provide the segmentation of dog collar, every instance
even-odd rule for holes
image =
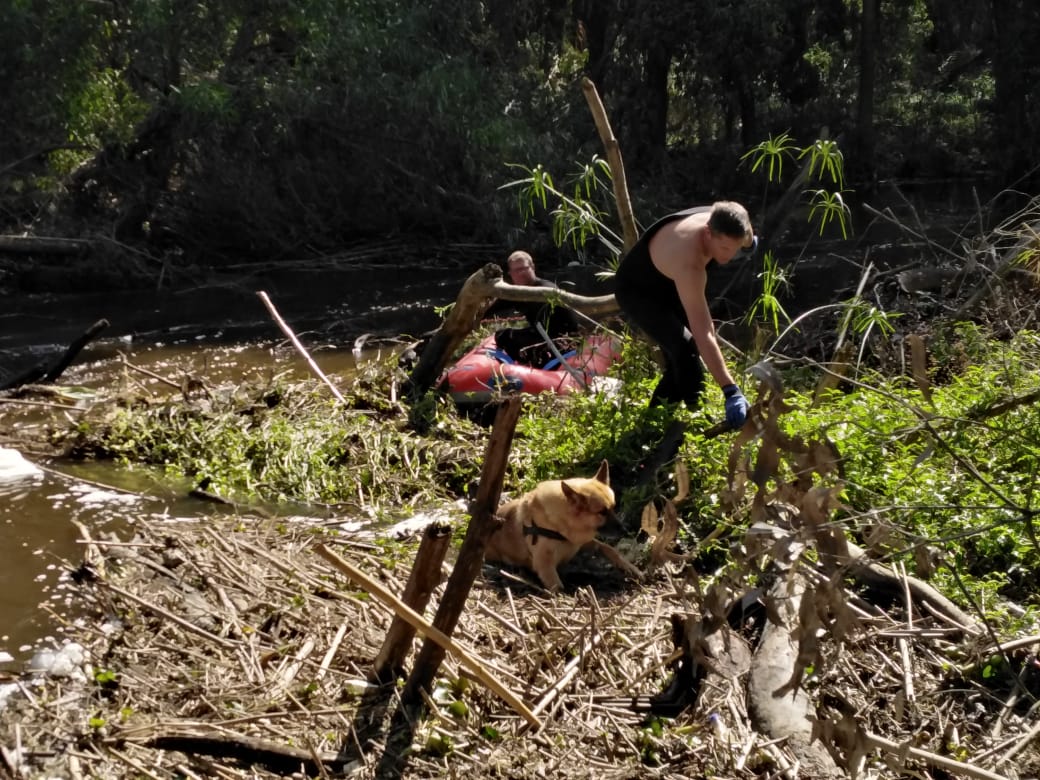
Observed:
[[[536,544],[540,535],[550,539],[567,542],[569,541],[564,535],[552,529],[543,528],[533,523],[529,526],[522,526],[522,532],[525,537],[529,535],[533,537],[532,546]]]

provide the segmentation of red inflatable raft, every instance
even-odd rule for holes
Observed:
[[[576,349],[562,353],[567,367],[554,360],[542,368],[516,363],[497,347],[492,333],[443,373],[439,384],[458,403],[486,403],[497,391],[512,391],[536,394],[546,392],[568,394],[585,389],[594,377],[605,374],[610,365],[619,358],[618,345],[610,336],[595,334],[586,336]]]

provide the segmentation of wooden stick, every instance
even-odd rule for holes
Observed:
[[[308,637],[292,659],[280,669],[272,689],[272,695],[277,696],[286,693],[302,667],[305,661],[313,651],[316,644],[314,638]]]
[[[487,673],[480,659],[472,655],[446,635],[412,610],[378,582],[341,558],[322,543],[314,549],[324,558],[337,569],[406,621],[426,637],[435,642],[462,662],[476,678],[501,698],[536,729],[541,728],[541,722],[520,699],[495,678]]]
[[[125,354],[120,355],[122,364],[126,367],[138,372],[176,389],[180,390],[182,385],[147,369],[136,365],[129,362]]]
[[[1009,780],[1006,776],[997,774],[976,766],[955,760],[947,757],[895,742],[868,732],[863,735],[868,746],[874,749],[879,749],[897,756],[906,756],[921,760],[934,766],[948,770],[955,774],[964,775],[981,780]]]
[[[320,369],[293,332],[281,317],[264,291],[258,291],[257,294],[265,305],[275,321],[290,340],[297,350],[304,358],[315,375],[329,387],[332,393],[341,403],[346,404],[346,400],[335,386]]]
[[[441,567],[449,547],[451,539],[451,525],[443,522],[433,522],[426,527],[407,583],[401,598],[402,602],[417,613],[422,614],[428,604],[433,591],[440,581]],[[415,631],[402,617],[395,616],[374,663],[373,673],[376,680],[388,681],[402,673],[405,658],[411,646]]]
[[[345,620],[340,625],[325,655],[315,676],[315,682],[320,682],[327,673],[332,661],[342,642],[346,634],[348,626]]]
[[[637,241],[638,235],[619,144],[613,132],[603,104],[594,82],[585,76],[582,80],[582,88],[607,155],[611,170],[613,187],[619,218],[622,224],[624,237],[624,251],[629,250]]]
[[[432,624],[443,634],[450,636],[455,628],[464,608],[474,581],[482,569],[486,544],[491,535],[501,527],[503,521],[497,514],[507,461],[522,403],[520,396],[513,395],[499,406],[487,446],[482,472],[467,531]],[[427,637],[417,656],[411,673],[402,694],[402,700],[406,705],[421,702],[420,690],[429,690],[444,656],[444,648]]]
[[[1040,733],[1040,724],[1036,724],[1024,735],[1017,739],[1009,750],[998,760],[997,764],[1008,762],[1018,753],[1029,745]]]
[[[77,407],[62,403],[48,402],[9,398],[0,398],[0,404],[6,403],[15,405],[34,406],[44,408],[53,408],[66,411],[85,412],[86,408]]]

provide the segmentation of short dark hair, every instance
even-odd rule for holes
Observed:
[[[507,260],[507,269],[511,269],[514,264],[527,261],[526,262],[528,266],[533,267],[534,265],[533,257],[528,252],[521,250],[517,250],[510,254]]]
[[[744,206],[736,202],[730,201],[721,201],[714,203],[707,223],[709,228],[715,233],[735,238],[741,238],[745,247],[751,244],[754,238],[754,234],[748,213]]]

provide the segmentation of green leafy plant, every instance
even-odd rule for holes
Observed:
[[[783,174],[783,164],[785,159],[791,159],[804,154],[804,150],[800,150],[794,143],[789,133],[785,131],[778,136],[771,136],[758,144],[741,156],[741,161],[752,160],[751,170],[753,174],[761,168],[766,173],[768,182],[781,181]]]
[[[766,210],[769,185],[782,183],[784,160],[805,160],[804,182],[827,182],[828,186],[813,188],[809,186],[805,190],[810,202],[809,221],[818,220],[818,231],[822,235],[827,225],[833,222],[838,224],[844,239],[848,236],[851,212],[844,198],[844,156],[837,142],[831,139],[821,138],[804,147],[798,146],[788,133],[784,132],[778,136],[771,136],[750,149],[741,158],[742,162],[750,161],[751,172],[763,174],[766,179],[762,210]]]
[[[111,685],[117,682],[118,676],[115,671],[107,669],[100,669],[95,672],[94,678],[95,682],[102,686]]]
[[[837,222],[843,238],[848,238],[848,222],[851,217],[851,211],[840,192],[834,192],[823,189],[817,189],[810,192],[810,203],[809,220],[812,221],[814,217],[818,218],[818,233],[822,236],[827,225],[832,222]]]
[[[742,163],[750,160],[752,173],[763,172],[767,178],[763,188],[762,211],[766,207],[769,184],[778,183],[783,179],[783,169],[784,161],[795,159],[801,151],[786,130],[778,136],[771,136],[753,147],[742,155],[740,159]]]
[[[745,321],[750,324],[758,320],[771,324],[774,333],[779,332],[781,317],[785,322],[790,323],[790,318],[780,302],[779,291],[789,283],[785,272],[779,265],[773,253],[769,250],[763,257],[763,269],[756,277],[762,281],[762,291],[752,304],[745,316]]]
[[[808,175],[810,179],[815,174],[821,181],[826,173],[832,183],[840,190],[844,188],[844,157],[836,141],[832,139],[817,139],[814,143],[802,149],[798,155],[799,160],[809,156],[809,166]]]
[[[595,240],[605,247],[615,262],[620,255],[623,241],[607,224],[605,208],[595,201],[600,197],[610,203],[614,202],[612,190],[608,185],[611,177],[609,162],[595,155],[590,162],[581,166],[568,182],[569,193],[555,184],[552,175],[540,164],[531,167],[515,164],[508,166],[524,172],[525,176],[502,185],[499,189],[516,189],[518,207],[525,224],[540,211],[549,211],[552,219],[552,235],[557,247],[569,242],[579,254],[589,242]]]

